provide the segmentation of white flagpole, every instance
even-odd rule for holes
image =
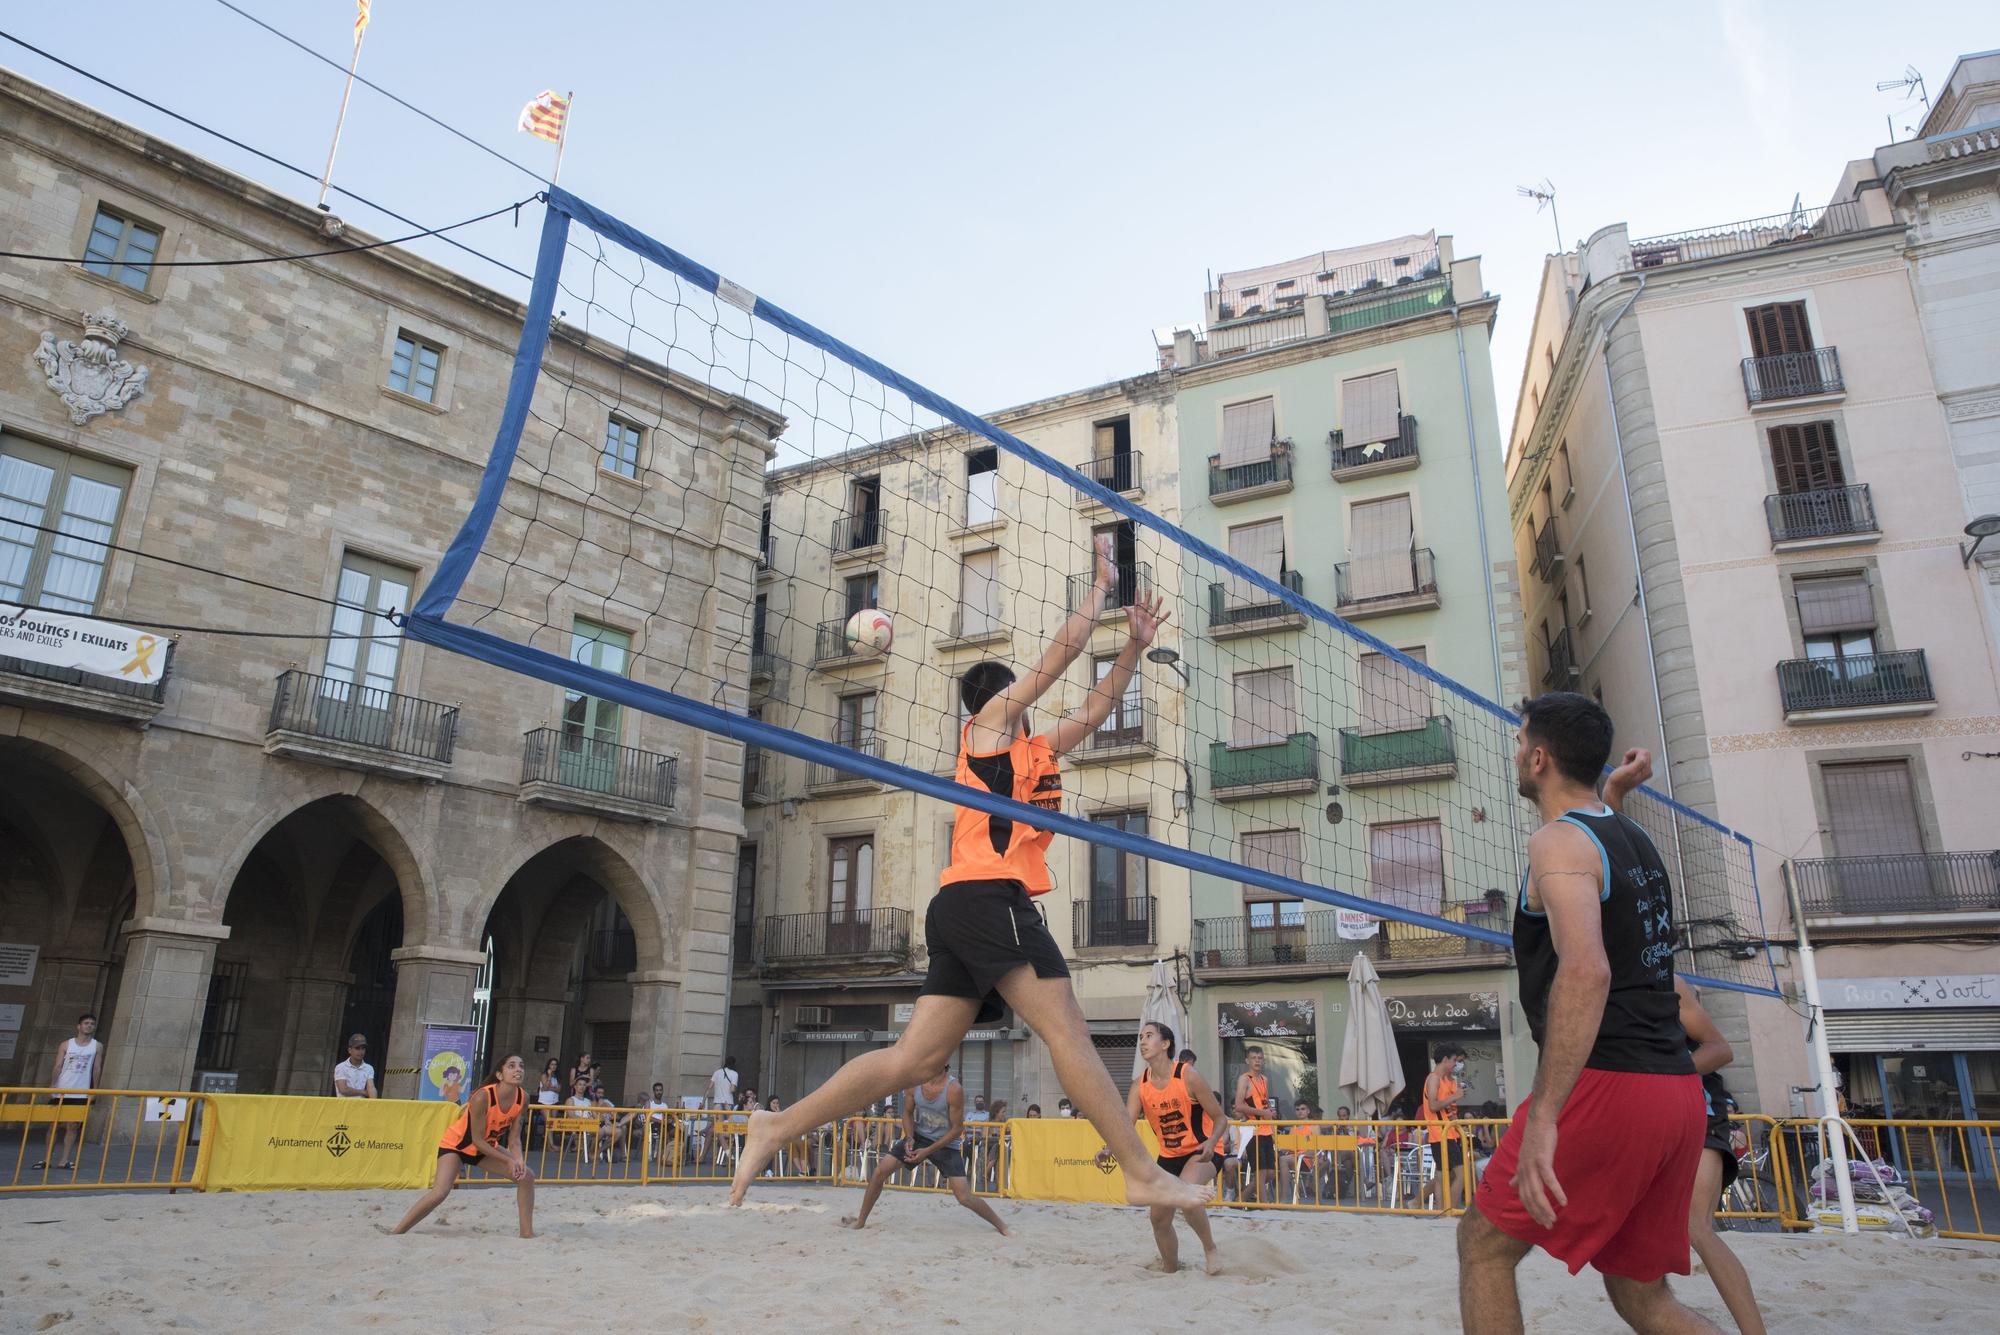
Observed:
[[[327,161],[321,178],[317,207],[323,211],[328,211],[327,199],[331,174],[338,148],[354,84],[359,55],[366,31],[365,24],[356,32],[353,51],[340,105],[340,109]]]
[[[574,93],[572,89],[566,96],[562,128],[558,136],[556,157],[551,179],[551,184],[559,184],[568,127],[574,107]]]

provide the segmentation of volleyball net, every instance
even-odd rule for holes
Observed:
[[[1384,516],[1347,534],[1345,562],[1300,569],[1298,527],[1334,520],[1252,504],[1204,539],[1190,517],[1216,483],[1276,495],[1306,455],[1255,411],[1228,415],[1217,452],[1185,458],[1168,372],[985,419],[564,190],[547,194],[535,276],[495,442],[465,522],[405,622],[406,635],[561,687],[562,717],[527,763],[555,782],[614,791],[654,782],[658,761],[701,756],[705,784],[676,803],[735,798],[714,776],[739,774],[746,800],[806,799],[871,784],[982,810],[1086,842],[1098,858],[1184,866],[1248,939],[1292,943],[1333,965],[1364,951],[1438,952],[1439,941],[1506,946],[1533,817],[1515,793],[1513,712],[1454,673],[1461,647],[1396,645],[1341,615],[1485,598],[1475,578]],[[1059,812],[955,784],[960,672],[984,658],[1031,664],[1067,619],[1102,602],[1077,661],[1031,710],[1038,730],[1106,696],[1110,705],[1067,753]],[[1625,806],[1662,849],[1677,890],[1675,942],[1681,972],[1713,985],[1777,996],[1748,838],[1647,788]],[[1132,630],[1131,609],[1158,598],[1169,619],[1123,690],[1101,690]],[[889,653],[870,653],[844,633],[851,615],[880,608],[896,627]],[[910,338],[931,338],[954,317],[946,300],[911,324]],[[1393,441],[1347,440],[1338,449],[1393,449]],[[1108,581],[1094,566],[1100,542],[1111,554]]]

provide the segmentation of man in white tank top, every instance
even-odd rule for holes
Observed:
[[[96,1087],[103,1060],[103,1045],[96,1040],[97,1016],[87,1013],[78,1018],[75,1037],[60,1044],[55,1055],[50,1083],[58,1092],[51,1098],[54,1103],[88,1103],[88,1090]],[[65,1121],[51,1128],[50,1146],[55,1146],[59,1134],[62,1147],[60,1151],[51,1151],[49,1159],[32,1165],[36,1169],[44,1169],[52,1159],[57,1170],[69,1170],[75,1167],[73,1155],[80,1133],[80,1123]]]

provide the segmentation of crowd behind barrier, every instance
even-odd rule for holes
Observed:
[[[149,1189],[234,1190],[425,1186],[453,1104],[101,1089],[82,1094],[45,1088],[0,1088],[0,1192]],[[1234,1127],[1223,1143],[1216,1204],[1230,1209],[1450,1216],[1461,1213],[1507,1124],[1504,1119],[1461,1119],[1436,1141],[1421,1121],[1318,1119],[1270,1122],[1276,1170],[1257,1174],[1242,1146],[1252,1127]],[[1863,1228],[2000,1243],[2000,1121],[1855,1119],[1852,1175]],[[551,1185],[725,1183],[736,1169],[750,1114],[734,1109],[534,1105],[526,1109],[522,1144],[538,1180]],[[1837,1221],[1829,1151],[1816,1120],[1734,1114],[1737,1173],[1714,1213],[1723,1227],[1803,1230]],[[1074,1118],[967,1121],[961,1141],[972,1189],[981,1196],[1114,1202],[1123,1199],[1118,1169],[1093,1162],[1099,1142],[1089,1124]],[[764,1179],[860,1187],[902,1133],[897,1116],[857,1116],[816,1130],[781,1147]],[[943,1192],[937,1168],[923,1163],[890,1179],[890,1191]],[[62,1131],[79,1130],[67,1167],[52,1159]]]

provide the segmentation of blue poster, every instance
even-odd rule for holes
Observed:
[[[473,1056],[477,1043],[477,1028],[470,1025],[424,1024],[419,1069],[419,1100],[464,1103],[471,1089],[479,1083],[473,1068]]]

